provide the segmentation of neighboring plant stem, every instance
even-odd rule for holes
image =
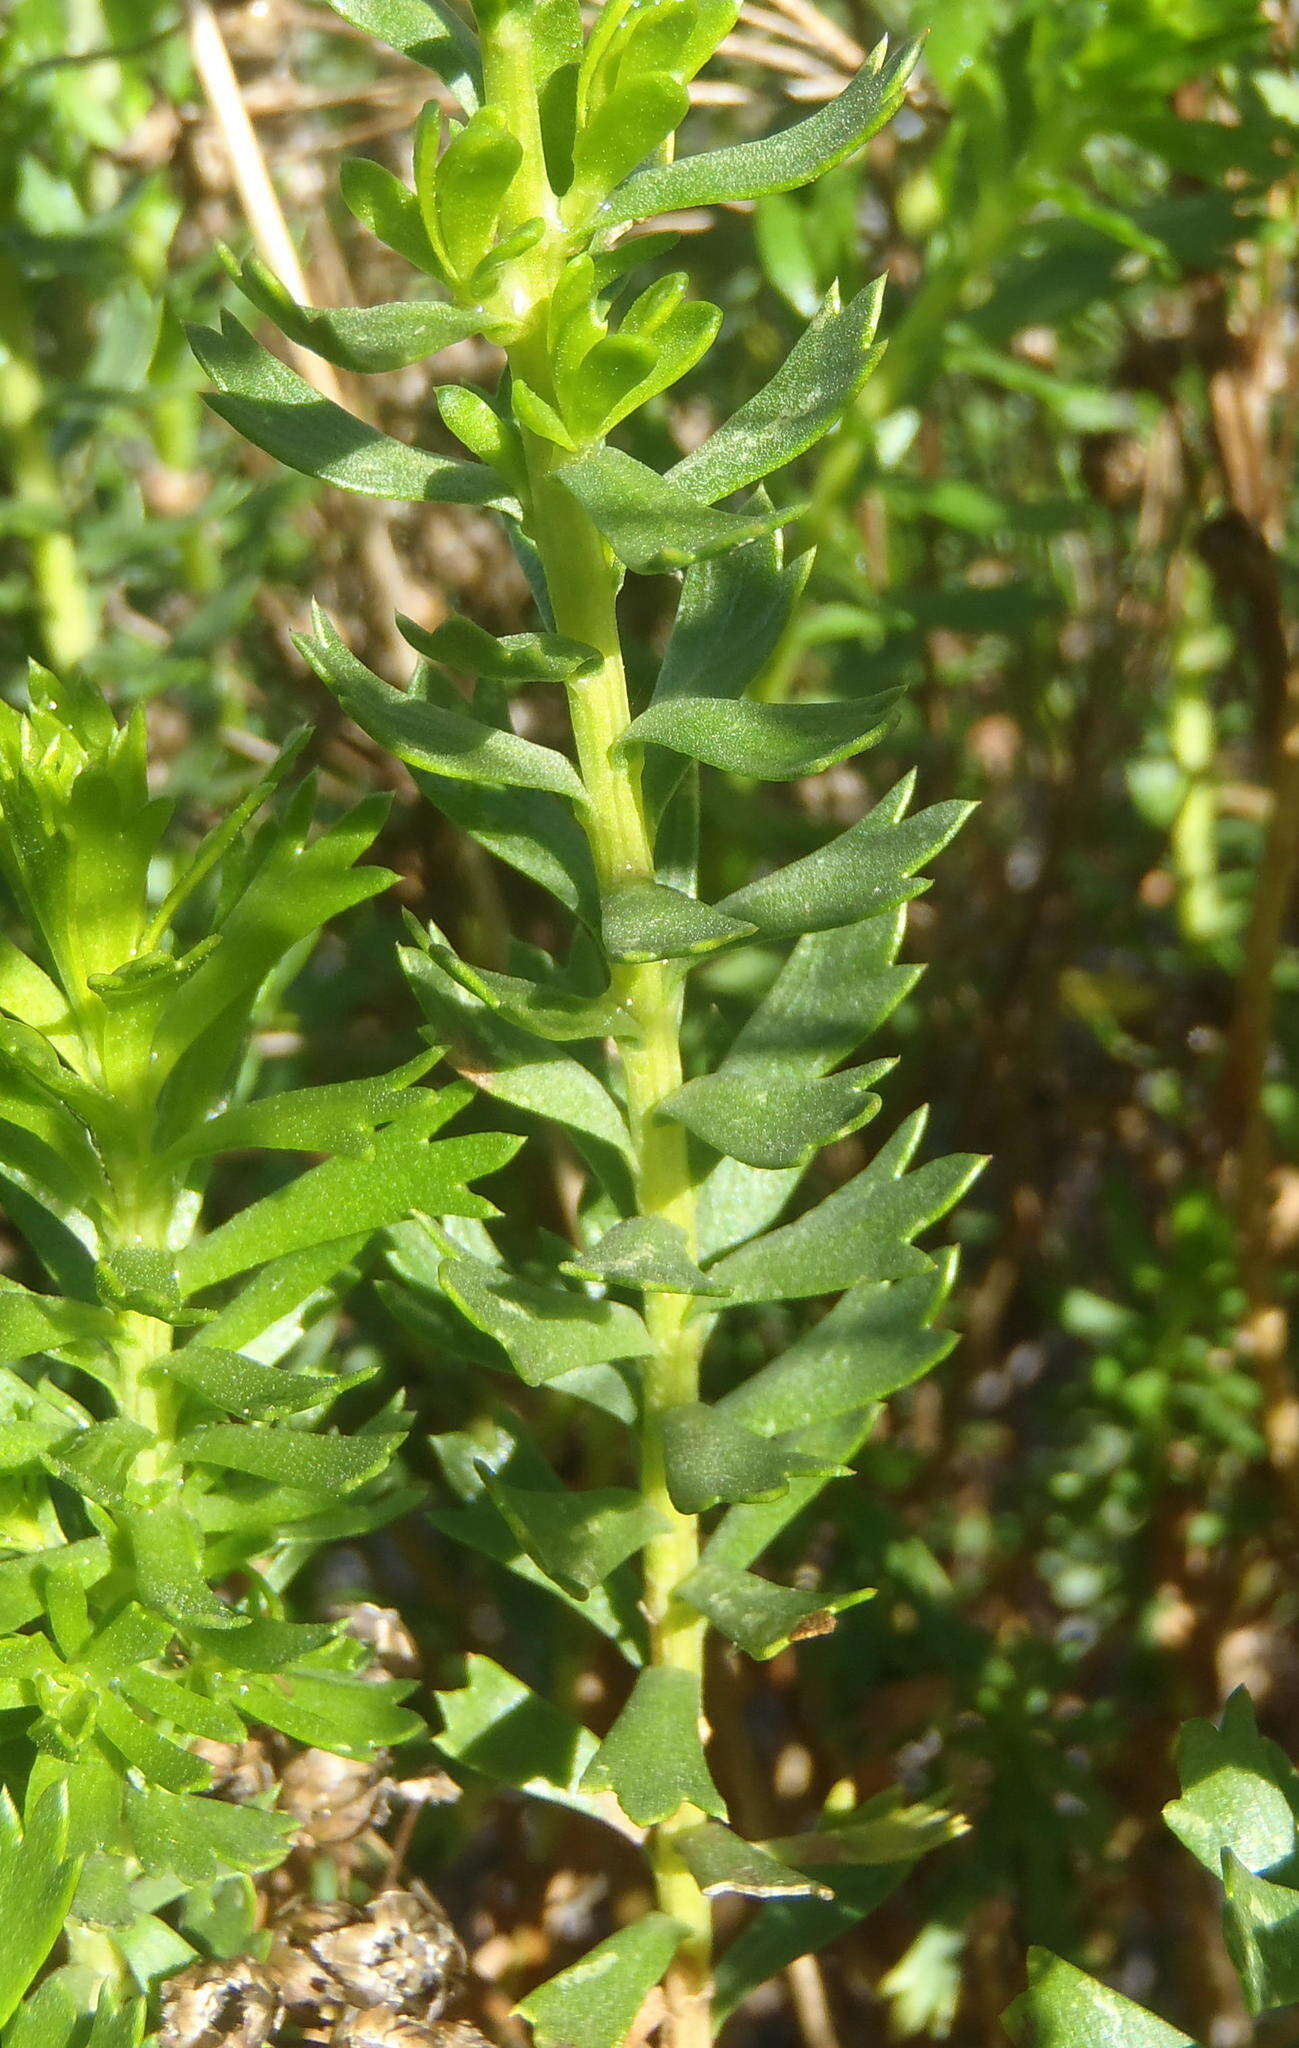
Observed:
[[[89,654],[96,637],[95,612],[68,522],[68,510],[57,463],[50,446],[45,416],[46,393],[36,354],[35,338],[22,281],[12,264],[0,256],[0,445],[5,451],[13,500],[34,520],[28,547],[45,656],[57,671],[76,665]]]

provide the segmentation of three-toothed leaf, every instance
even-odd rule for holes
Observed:
[[[480,1260],[459,1256],[442,1259],[439,1283],[469,1321],[503,1347],[525,1384],[540,1385],[582,1367],[648,1356],[653,1346],[642,1321],[630,1308],[555,1285],[544,1286],[519,1279]]]
[[[778,133],[639,172],[613,193],[599,214],[602,227],[702,205],[750,199],[807,185],[853,154],[890,119],[902,102],[906,81],[921,51],[919,42],[906,44],[888,61],[884,44],[878,47],[851,85],[827,106]]]
[[[771,379],[668,474],[708,503],[758,482],[793,461],[838,425],[866,381],[881,351],[872,347],[883,298],[882,278],[865,287],[843,308],[836,292],[831,294]]]
[[[1043,1949],[1031,1949],[1028,1957],[1029,1989],[1003,2017],[1011,2038],[1025,2048],[1196,2048],[1191,2038],[1080,1970]]]
[[[832,1632],[838,1613],[873,1596],[868,1588],[825,1598],[766,1580],[750,1572],[704,1559],[677,1587],[678,1596],[732,1642],[756,1660],[766,1661],[794,1642]]]
[[[673,1844],[703,1893],[711,1898],[731,1893],[754,1898],[833,1897],[830,1887],[783,1862],[764,1844],[746,1841],[728,1827],[714,1820],[674,1835]]]
[[[722,1820],[726,1817],[726,1807],[712,1779],[704,1753],[700,1732],[702,1715],[701,1682],[696,1674],[669,1666],[653,1666],[639,1673],[630,1697],[584,1773],[582,1784],[588,1790],[611,1790],[630,1819],[641,1826],[652,1826],[674,1815],[684,1803]]]
[[[530,2022],[539,2048],[620,2048],[645,2000],[669,1968],[683,1932],[678,1922],[653,1910],[606,1939],[575,1964],[555,1975],[521,2001],[517,2011]]]
[[[576,1277],[655,1292],[708,1296],[722,1293],[726,1290],[702,1272],[689,1255],[681,1229],[666,1219],[653,1216],[634,1216],[614,1225],[594,1246],[576,1253],[565,1263],[564,1270]]]
[[[487,1491],[526,1554],[567,1593],[581,1599],[603,1584],[617,1567],[668,1526],[656,1509],[626,1488],[598,1488],[576,1493],[560,1489],[516,1487],[489,1474],[485,1480]]]
[[[731,918],[679,890],[655,881],[632,881],[616,887],[603,899],[602,936],[609,959],[631,963],[702,956],[752,935],[754,927],[741,920]]]
[[[818,772],[871,747],[890,729],[896,715],[899,693],[893,692],[871,699],[824,702],[795,701],[773,704],[748,699],[672,696],[657,700],[633,721],[619,744],[619,751],[652,743],[709,766],[764,781],[792,780]]]
[[[717,1406],[694,1401],[667,1409],[661,1420],[667,1490],[674,1505],[682,1514],[698,1515],[721,1503],[758,1502],[776,1499],[788,1492],[791,1480],[800,1477],[826,1478],[843,1475],[847,1469],[837,1462],[807,1455],[784,1440],[756,1434]]]
[[[733,1073],[724,1069],[696,1078],[663,1099],[655,1113],[681,1123],[712,1148],[756,1167],[775,1168],[805,1164],[819,1149],[863,1127],[878,1111],[881,1102],[872,1085],[891,1069],[893,1061],[878,1061],[860,1069],[824,1077],[802,1078],[781,1066],[747,1065]]]

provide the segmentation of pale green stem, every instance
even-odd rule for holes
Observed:
[[[40,522],[28,545],[45,657],[58,673],[79,665],[93,649],[96,630],[94,611],[71,533],[57,464],[51,450],[44,422],[46,395],[37,357],[31,318],[21,280],[12,265],[0,260],[0,451],[8,468],[13,499]]]

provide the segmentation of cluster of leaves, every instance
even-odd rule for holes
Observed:
[[[1176,1755],[1182,1795],[1165,1807],[1164,1818],[1175,1836],[1219,1883],[1224,1938],[1249,2012],[1256,2017],[1299,2004],[1299,1945],[1295,1881],[1299,1848],[1299,1774],[1276,1744],[1260,1736],[1248,1694],[1237,1692],[1229,1700],[1220,1725],[1194,1720],[1182,1729]],[[1057,1957],[1039,1951],[1030,1961],[1030,1989],[1008,2017],[1013,2039],[1029,2048],[1073,2048],[1084,2041],[1102,2048],[1195,2048],[1191,2037]]]
[[[143,1989],[192,1957],[214,1915],[252,1911],[247,1875],[282,1861],[293,1826],[287,1815],[203,1796],[212,1776],[192,1740],[237,1744],[257,1725],[344,1756],[367,1757],[419,1728],[396,1683],[373,1683],[363,1648],[334,1628],[286,1619],[283,1586],[324,1537],[370,1529],[412,1499],[389,1471],[404,1425],[390,1404],[344,1435],[327,1424],[332,1406],[373,1371],[340,1371],[328,1357],[328,1311],[372,1233],[417,1209],[482,1218],[493,1211],[466,1183],[510,1156],[509,1138],[433,1138],[466,1094],[417,1086],[432,1053],[386,1076],[252,1098],[257,1005],[299,965],[323,924],[388,885],[386,869],[360,863],[384,817],[375,799],[318,830],[311,782],[276,800],[301,745],[292,746],[199,845],[165,845],[171,803],[150,792],[142,712],[120,725],[91,686],[34,672],[29,712],[0,712],[0,867],[25,939],[0,942],[0,1184],[45,1287],[0,1286],[0,1696],[7,1774],[22,1794],[26,1833],[7,1804],[0,2020],[8,2018],[67,1918],[70,1960],[4,2040],[56,2042],[107,1973]],[[223,1156],[248,1150],[325,1157],[205,1233],[200,1224],[207,1181]]]

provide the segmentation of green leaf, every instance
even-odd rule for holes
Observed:
[[[1299,1775],[1279,1747],[1259,1734],[1252,1703],[1246,1690],[1238,1687],[1226,1704],[1220,1728],[1201,1718],[1182,1725],[1177,1741],[1177,1765],[1183,1796],[1164,1807],[1164,1820],[1178,1838],[1216,1878],[1221,1873],[1223,1853],[1229,1850],[1249,1872],[1265,1874],[1290,1861],[1299,1845]]]
[[[1224,1937],[1249,2010],[1254,2015],[1299,2003],[1299,1891],[1254,1874],[1228,1849],[1222,1859]]]
[[[722,1953],[715,1972],[714,2021],[719,2027],[760,1987],[770,1982],[799,1957],[817,1952],[855,1927],[896,1889],[905,1871],[899,1866],[892,1870],[880,1869],[859,1874],[850,1898],[839,1892],[833,1900],[816,1898],[774,1899],[761,1906]]]
[[[104,1576],[109,1564],[108,1547],[102,1538],[92,1537],[70,1544],[60,1544],[0,1561],[0,1635],[19,1629],[45,1612],[47,1583],[52,1570],[70,1571],[76,1583],[85,1589]]]
[[[606,1939],[575,1964],[557,1974],[521,2001],[517,2010],[534,2028],[537,2048],[620,2048],[650,1991],[660,1982],[672,1961],[681,1937],[680,1923],[659,1912],[651,1912]]]
[[[895,723],[898,692],[873,698],[838,702],[764,702],[723,697],[674,695],[658,699],[634,720],[618,745],[620,751],[653,743],[709,766],[764,781],[794,780],[821,771],[874,745]]]
[[[464,1687],[435,1695],[445,1726],[434,1740],[451,1762],[464,1765],[492,1780],[540,1797],[555,1798],[585,1810],[592,1804],[578,1789],[598,1745],[593,1735],[551,1701],[540,1696],[486,1656],[472,1654],[465,1659],[467,1682]]]
[[[683,1514],[698,1515],[719,1504],[774,1500],[788,1491],[791,1478],[805,1476],[828,1477],[845,1475],[845,1468],[838,1463],[807,1456],[778,1439],[758,1436],[718,1408],[696,1402],[667,1409],[662,1422],[667,1489],[675,1507]]]
[[[644,571],[678,568],[751,542],[800,515],[796,504],[776,510],[767,505],[742,514],[719,511],[703,503],[688,490],[617,449],[607,447],[563,465],[555,478],[583,506],[620,561],[632,569]]]
[[[579,128],[575,142],[573,182],[563,211],[570,220],[580,220],[589,212],[592,202],[603,198],[679,127],[689,108],[689,97],[682,80],[665,73],[648,73],[617,86]]]
[[[148,1607],[185,1629],[196,1623],[214,1629],[238,1629],[246,1618],[226,1605],[211,1589],[204,1573],[203,1537],[196,1523],[175,1499],[151,1500],[146,1507],[126,1509],[121,1518],[130,1539],[139,1599]]]
[[[293,636],[300,652],[335,695],[347,714],[389,751],[412,766],[457,779],[508,787],[528,787],[557,793],[584,807],[587,800],[585,788],[574,767],[559,753],[482,723],[464,713],[421,700],[382,681],[353,656],[324,612],[313,606],[315,637]]]
[[[713,1295],[726,1291],[701,1271],[689,1256],[681,1229],[662,1217],[636,1216],[614,1225],[593,1248],[576,1253],[561,1269],[575,1277],[650,1291],[686,1295]]]
[[[930,1261],[910,1241],[949,1210],[966,1191],[985,1163],[978,1155],[957,1155],[928,1163],[910,1174],[893,1179],[878,1171],[879,1160],[796,1221],[776,1229],[715,1261],[708,1276],[734,1299],[754,1302],[804,1298],[837,1292],[864,1282],[898,1278],[926,1269]]]
[[[731,1894],[757,1898],[808,1897],[831,1898],[834,1893],[819,1881],[789,1867],[762,1844],[748,1842],[715,1820],[673,1835],[673,1846],[707,1897]]]
[[[914,880],[917,870],[947,844],[970,814],[972,806],[959,802],[941,803],[902,822],[898,816],[910,793],[909,777],[861,819],[824,847],[731,893],[717,905],[725,913],[750,920],[766,938],[794,937],[868,919],[918,895],[926,885]]]
[[[346,1493],[374,1478],[387,1467],[403,1440],[402,1434],[359,1433],[347,1437],[253,1423],[208,1424],[183,1433],[177,1443],[178,1456],[189,1462],[205,1464],[323,1494]]]
[[[229,1219],[207,1237],[193,1241],[179,1256],[180,1279],[190,1295],[256,1266],[315,1245],[367,1235],[415,1211],[485,1217],[496,1213],[493,1205],[467,1189],[467,1180],[496,1171],[518,1150],[518,1140],[494,1134],[422,1143],[411,1139],[399,1124],[378,1138],[369,1158],[327,1160]]]
[[[318,394],[307,382],[260,347],[239,323],[226,316],[220,332],[199,328],[191,330],[191,346],[219,392],[206,402],[249,441],[277,460],[316,479],[356,493],[411,503],[507,503],[505,482],[485,465],[460,463],[392,439]]]
[[[341,1756],[370,1760],[383,1750],[425,1734],[423,1719],[398,1703],[407,1687],[378,1683],[359,1677],[298,1671],[287,1686],[275,1679],[255,1674],[240,1677],[236,1684],[221,1680],[248,1721],[265,1723],[298,1742]]]
[[[859,1048],[915,986],[922,969],[895,964],[905,925],[904,913],[896,908],[879,916],[800,937],[767,993],[740,1029],[718,1071],[735,1075],[779,1065],[799,1075],[826,1075]]]
[[[632,963],[679,958],[697,958],[751,935],[755,927],[719,912],[676,889],[657,882],[633,881],[617,886],[603,901],[602,936],[609,959]]]
[[[454,670],[512,687],[542,682],[565,683],[600,667],[600,654],[585,644],[554,633],[526,633],[496,637],[463,617],[451,616],[431,632],[406,619],[397,620],[405,637],[418,652]]]
[[[867,286],[842,308],[834,291],[773,377],[668,474],[710,504],[787,466],[837,426],[861,390],[882,351],[872,346],[882,304],[884,281],[880,279]]]
[[[542,1385],[576,1369],[618,1360],[642,1358],[650,1354],[653,1345],[641,1319],[629,1307],[554,1286],[544,1286],[515,1278],[480,1261],[458,1256],[441,1261],[440,1284],[470,1322],[503,1347],[520,1377],[530,1386]]]
[[[409,1111],[426,1112],[429,1106],[428,1090],[412,1093],[411,1085],[435,1063],[436,1053],[426,1052],[389,1075],[279,1092],[238,1104],[208,1119],[196,1132],[177,1142],[172,1155],[183,1158],[210,1156],[232,1151],[278,1150],[363,1155],[378,1128],[401,1120]],[[463,1106],[463,1097],[452,1091],[446,1101],[446,1119]],[[428,1122],[421,1121],[421,1133],[428,1133]]]
[[[727,1810],[709,1772],[701,1737],[702,1704],[700,1680],[695,1674],[664,1665],[640,1671],[629,1699],[588,1766],[582,1781],[584,1788],[611,1790],[630,1819],[639,1826],[655,1825],[676,1814],[683,1803],[723,1820]]]
[[[783,1065],[765,1068],[752,1064],[733,1074],[723,1069],[690,1081],[661,1101],[655,1113],[681,1123],[713,1149],[757,1167],[772,1168],[806,1165],[819,1149],[862,1128],[879,1111],[880,1099],[871,1086],[892,1068],[893,1061],[878,1061],[860,1069],[816,1079],[800,1079]]]
[[[692,564],[686,571],[677,613],[653,693],[655,703],[680,697],[739,698],[762,675],[783,638],[812,565],[810,553],[783,565],[778,539],[772,535],[736,551]]]
[[[417,197],[386,167],[367,158],[346,158],[340,168],[340,193],[353,216],[382,242],[422,272],[445,282],[443,266],[430,240]]]
[[[127,1787],[126,1817],[136,1852],[147,1870],[171,1874],[189,1885],[205,1885],[234,1870],[249,1873],[272,1869],[285,1859],[297,1827],[291,1816],[218,1800],[172,1794],[155,1787],[142,1789]]]
[[[618,996],[611,991],[597,998],[579,993],[557,981],[537,981],[474,966],[460,958],[432,923],[422,941],[432,964],[515,1030],[556,1041],[576,1041],[613,1035],[620,1023],[625,1031],[629,1026]],[[413,963],[406,962],[408,973],[414,973]]]
[[[1012,2039],[1026,2048],[1196,2048],[1190,2037],[1163,2022],[1129,2000],[1044,1949],[1029,1950],[1029,1989],[1005,2014],[1004,2023]]]
[[[292,1414],[333,1404],[340,1396],[372,1378],[377,1368],[369,1365],[349,1374],[297,1373],[259,1362],[241,1354],[194,1342],[168,1355],[154,1370],[150,1377],[179,1383],[230,1414],[244,1418]]]
[[[414,62],[422,65],[439,76],[469,112],[476,106],[481,70],[476,39],[457,12],[443,0],[330,0],[335,12],[368,34],[374,35]]]
[[[488,1473],[485,1478],[487,1491],[525,1553],[566,1592],[581,1600],[605,1582],[615,1569],[668,1526],[664,1518],[637,1494],[623,1488],[599,1488],[576,1492],[515,1487]]]
[[[69,1348],[107,1351],[116,1327],[113,1315],[96,1305],[54,1296],[35,1294],[6,1278],[0,1280],[0,1350],[6,1362],[15,1362],[42,1352],[61,1352]]]
[[[291,341],[342,368],[359,373],[385,372],[416,363],[481,330],[482,316],[444,301],[411,299],[364,308],[319,309],[298,304],[269,267],[254,256],[241,266],[229,265],[243,292]]]
[[[432,241],[445,253],[453,273],[467,278],[489,250],[501,209],[523,160],[523,149],[496,106],[483,106],[455,131],[437,160],[418,161],[417,192]]]
[[[840,1869],[895,1863],[910,1865],[923,1855],[968,1833],[970,1824],[962,1816],[933,1803],[904,1804],[901,1792],[889,1791],[847,1813],[827,1813],[818,1829],[776,1839],[765,1845],[778,1856],[800,1868],[807,1866],[832,1873]]]
[[[825,108],[775,135],[690,157],[640,172],[616,190],[599,215],[602,228],[697,206],[751,199],[809,184],[853,154],[890,119],[902,102],[906,80],[920,53],[921,44],[912,41],[886,63],[884,45],[873,54],[851,85]]]
[[[825,1598],[773,1583],[748,1572],[704,1560],[677,1586],[678,1595],[722,1634],[756,1660],[768,1660],[794,1642],[833,1632],[838,1613],[874,1595],[870,1589]]]
[[[855,1288],[783,1353],[722,1397],[715,1410],[754,1429],[777,1432],[800,1429],[820,1420],[868,1407],[916,1380],[948,1354],[956,1340],[954,1333],[932,1329],[931,1322],[946,1291],[947,1274],[939,1272],[897,1282],[883,1282]]]
[[[67,1856],[68,1813],[66,1788],[52,1785],[36,1801],[24,1829],[7,1791],[0,1791],[0,1921],[5,1933],[0,1949],[0,2026],[12,2016],[61,1932],[76,1887],[80,1862]]]

